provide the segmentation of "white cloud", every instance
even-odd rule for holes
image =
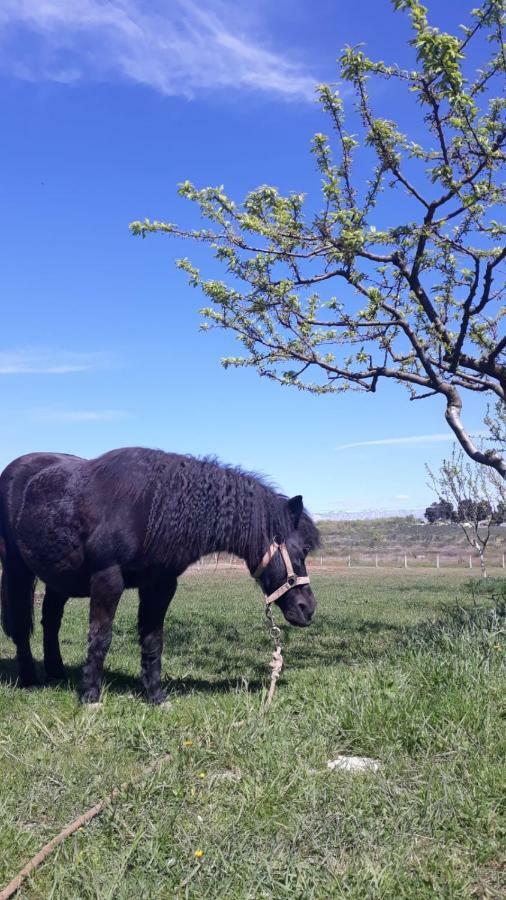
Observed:
[[[39,408],[31,411],[31,415],[39,421],[69,423],[118,421],[129,418],[130,414],[122,410],[62,410],[50,408]]]
[[[228,0],[209,0],[205,4],[192,0],[112,0],[106,3],[102,0],[2,0],[0,15],[1,66],[12,75],[27,80],[46,80],[69,82],[88,78],[105,80],[118,77],[149,86],[163,94],[191,97],[203,89],[224,88],[254,88],[296,99],[313,99],[316,81],[299,64],[263,45],[262,41],[252,36],[251,9],[247,26],[241,6]],[[20,57],[19,47],[10,42],[13,32],[10,26],[21,27],[30,36],[25,57]]]
[[[427,435],[421,435],[397,437],[370,440],[338,445],[335,449],[342,450],[359,447],[410,444],[423,444],[435,442],[453,441],[456,437],[450,432]]]
[[[0,375],[45,374],[56,375],[88,371],[102,367],[106,362],[104,354],[79,351],[74,352],[54,350],[19,349],[11,351],[0,351]]]
[[[409,495],[401,494],[399,494],[394,496],[394,500],[401,501],[409,500],[410,499]]]

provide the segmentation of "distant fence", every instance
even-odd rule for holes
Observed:
[[[434,569],[455,568],[466,568],[471,569],[480,567],[480,562],[478,554],[468,553],[453,554],[433,552],[424,554],[395,554],[389,553],[367,554],[359,551],[345,556],[333,556],[324,554],[310,560],[311,567],[334,568],[428,568]],[[492,553],[485,556],[486,567],[506,569],[506,553]]]
[[[307,558],[307,567],[313,569],[373,568],[436,569],[465,568],[469,569],[480,568],[479,555],[471,553],[459,553],[451,554],[434,551],[424,553],[364,553],[358,550],[345,555],[339,555],[321,553]],[[245,563],[240,558],[228,553],[216,553],[202,558],[193,568],[209,569],[245,569]],[[506,553],[495,551],[485,556],[485,565],[491,569],[506,569]]]

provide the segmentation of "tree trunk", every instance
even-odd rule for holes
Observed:
[[[482,548],[478,548],[480,563],[481,573],[483,578],[487,578],[487,574],[484,556],[484,552]]]

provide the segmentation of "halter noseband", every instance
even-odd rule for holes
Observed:
[[[254,573],[253,577],[257,580],[267,567],[278,550],[283,559],[285,565],[287,576],[286,582],[270,595],[264,595],[265,602],[267,606],[273,603],[291,589],[302,584],[309,584],[310,580],[308,576],[297,576],[294,571],[285,542],[280,543],[273,541],[263,557]]]

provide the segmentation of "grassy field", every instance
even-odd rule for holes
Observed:
[[[479,567],[478,557],[469,545],[462,528],[457,525],[442,524],[432,525],[412,517],[395,517],[373,520],[323,521],[318,523],[322,538],[322,553],[329,562],[334,558],[346,559],[350,554],[354,563],[366,562],[374,564],[374,558],[377,553],[380,565],[402,565],[405,553],[408,557],[410,566],[435,566],[437,553],[442,566],[457,566],[465,569],[468,565],[470,552],[474,559],[474,566]],[[493,525],[486,555],[490,567],[502,567],[502,555],[506,553],[506,528]]]
[[[243,574],[195,572],[183,578],[167,622],[164,666],[172,704],[164,708],[149,708],[137,697],[138,650],[136,644],[134,595],[124,597],[117,616],[102,705],[98,710],[78,707],[75,686],[85,647],[87,603],[72,601],[64,617],[62,651],[69,668],[69,684],[25,692],[13,687],[12,645],[0,637],[0,889],[59,828],[119,784],[137,777],[142,767],[167,753],[170,757],[157,772],[128,787],[94,822],[70,839],[26,883],[18,896],[26,898],[273,898],[502,898],[505,894],[505,827],[500,804],[504,786],[504,622],[493,613],[477,581],[474,601],[465,588],[466,574],[350,571],[337,575],[314,574],[313,582],[319,605],[315,623],[307,630],[284,629],[285,672],[268,715],[260,713],[270,654],[258,588]],[[326,763],[339,753],[371,756],[381,761],[380,773],[356,775],[328,771]],[[40,625],[34,642],[40,658]],[[498,580],[490,585],[498,593],[505,588]],[[468,611],[456,610],[457,598]]]

